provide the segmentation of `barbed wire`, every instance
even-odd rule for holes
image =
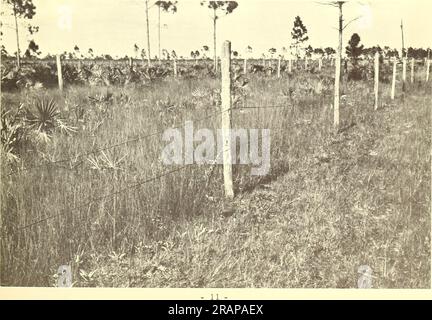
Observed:
[[[273,106],[259,106],[245,107],[231,108],[235,111],[245,110],[250,109],[281,109],[292,108],[292,105],[277,105]]]
[[[74,207],[69,210],[74,211],[88,206],[92,204],[117,195],[125,193],[133,189],[135,189],[143,185],[154,181],[159,179],[163,177],[185,169],[189,165],[185,165],[178,168],[155,175],[152,177],[138,182],[133,185],[127,187],[117,191],[104,196],[93,198],[85,203]],[[26,229],[30,227],[52,219],[61,215],[61,213],[57,214],[51,215],[39,220],[23,226],[19,227],[18,226],[18,230]]]
[[[95,154],[100,152],[105,151],[119,147],[130,143],[139,141],[147,138],[161,134],[169,128],[164,128],[166,129],[161,129],[149,134],[138,136],[115,144],[102,147],[84,153],[76,156],[54,161],[49,162],[42,164],[18,170],[12,172],[7,175],[8,176],[14,175],[22,172],[29,171],[49,165],[53,166],[57,164],[62,163],[69,162],[73,160],[77,160],[80,158]],[[195,119],[190,120],[194,122],[199,122],[208,119],[212,118],[228,111],[232,110],[232,108],[224,110],[215,112],[210,115],[201,118]],[[180,128],[184,126],[184,124],[180,124],[176,126],[170,127],[170,129],[176,129]],[[62,168],[61,166],[57,168]]]
[[[104,196],[93,198],[89,200],[82,204],[76,206],[70,209],[72,212],[82,208],[87,207],[97,202],[122,194],[129,192],[129,191],[140,187],[151,182],[158,180],[163,177],[170,175],[185,169],[191,165],[184,165],[180,167],[172,170],[159,173],[150,178],[145,179],[138,182],[129,186]],[[292,106],[288,105],[283,105],[279,106],[269,106],[237,108],[233,108],[221,111],[218,112],[210,116],[204,117],[199,120],[209,118],[222,113],[233,110],[238,110],[251,108],[252,109],[261,108],[265,109],[270,108],[288,108]],[[23,230],[60,216],[61,212],[57,214],[54,214],[28,224],[18,227],[18,230]],[[212,171],[213,171],[218,159],[222,153],[231,149],[232,152],[234,146],[231,145],[230,148],[221,150],[219,152],[216,156],[214,161],[209,164],[213,166]],[[271,129],[273,133],[281,131],[287,129],[284,127],[278,127],[280,128]],[[208,184],[208,180],[206,184]]]
[[[168,128],[164,128],[166,129],[161,129],[149,134],[144,135],[133,138],[111,145],[94,149],[90,151],[71,157],[59,160],[49,162],[14,171],[6,175],[9,176],[15,175],[24,172],[30,171],[36,169],[46,166],[51,166],[55,168],[59,168],[68,169],[61,166],[55,166],[64,162],[77,161],[77,160],[94,154],[112,149],[145,139],[161,134]],[[193,122],[198,122],[215,117],[223,113],[230,111],[237,111],[249,109],[264,109],[285,108],[289,108],[293,106],[289,105],[281,105],[279,106],[264,106],[242,107],[234,107],[226,110],[218,111],[204,117],[196,119],[192,119]],[[184,124],[180,124],[169,128],[177,129],[184,126]]]
[[[128,192],[133,189],[135,189],[141,186],[159,179],[161,178],[180,171],[184,169],[191,165],[184,165],[180,167],[172,170],[171,170],[156,174],[153,177],[142,180],[120,190],[116,191],[104,196],[93,198],[80,205],[74,207],[69,210],[74,211],[88,206],[100,201]],[[18,230],[22,230],[52,219],[61,215],[60,213],[48,216],[44,218],[28,224],[17,228]],[[213,167],[212,172],[214,169],[214,167],[217,163],[218,159],[222,154],[225,151],[229,150],[229,148],[220,150],[216,156],[214,161],[209,164]]]

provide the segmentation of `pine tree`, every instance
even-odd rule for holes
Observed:
[[[347,56],[351,58],[351,61],[354,66],[357,66],[359,57],[362,54],[364,47],[363,45],[359,45],[360,41],[360,36],[356,33],[354,33],[351,37],[346,48],[346,52]]]
[[[218,11],[226,15],[231,13],[238,7],[238,3],[235,1],[206,1],[204,0],[200,2],[202,6],[207,6],[207,8],[211,9],[213,13],[212,19],[213,21],[213,39],[214,61],[214,71],[217,72],[217,50],[216,45],[217,25],[217,21],[219,18]]]
[[[6,3],[10,5],[12,9],[12,13],[14,17],[15,23],[15,27],[17,47],[16,57],[17,61],[17,66],[19,69],[21,64],[20,59],[20,55],[21,53],[19,43],[19,29],[18,20],[19,18],[28,19],[32,19],[36,12],[36,8],[32,1],[33,0],[6,0]],[[28,27],[31,34],[37,31],[37,28]]]
[[[307,33],[308,32],[306,27],[299,16],[296,16],[291,34],[292,40],[293,40],[293,44],[291,44],[295,47],[296,51],[296,55],[298,59],[299,57],[299,50],[303,45],[305,42],[309,40]]]
[[[346,53],[348,57],[349,57],[351,61],[352,67],[348,75],[348,79],[356,80],[360,80],[362,78],[361,71],[358,64],[359,56],[363,53],[364,47],[363,45],[359,45],[361,40],[359,35],[355,32],[351,37],[346,48]]]

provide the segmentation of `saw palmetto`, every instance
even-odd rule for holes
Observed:
[[[47,132],[51,132],[55,128],[56,122],[56,118],[59,114],[57,107],[53,99],[49,100],[41,100],[36,103],[35,108],[36,108],[35,112],[29,111],[27,115],[27,119],[31,125],[40,131]]]

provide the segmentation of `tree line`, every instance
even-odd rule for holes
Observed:
[[[151,8],[156,7],[158,11],[158,54],[153,57],[157,59],[174,59],[178,58],[209,59],[210,53],[210,46],[204,45],[198,50],[192,50],[189,57],[177,56],[176,52],[161,48],[161,13],[176,13],[178,9],[178,1],[157,1],[150,5],[148,0],[144,0],[146,5],[147,33],[147,48],[141,48],[134,43],[135,58],[148,59],[150,64],[151,50],[149,38],[148,15]],[[315,48],[308,44],[309,40],[308,31],[300,16],[295,16],[291,33],[291,43],[288,48],[284,47],[279,51],[275,48],[269,48],[267,52],[262,53],[262,58],[274,58],[277,54],[281,57],[288,55],[298,58],[316,56],[333,56],[337,51],[331,47]],[[43,58],[39,47],[33,39],[29,39],[28,46],[22,56],[19,43],[19,32],[22,22],[29,21],[36,15],[36,8],[32,0],[5,0],[10,9],[10,13],[14,18],[15,25],[11,29],[15,29],[17,50],[14,54],[18,68],[22,57],[29,59],[52,59],[52,55],[48,54]],[[345,53],[351,59],[354,65],[363,57],[371,56],[378,52],[385,58],[399,57],[399,51],[386,46],[382,48],[378,46],[367,48],[360,44],[360,36],[355,32],[348,42]],[[235,1],[201,1],[200,5],[207,8],[211,11],[211,17],[213,24],[213,54],[214,68],[217,69],[217,52],[216,48],[217,36],[217,24],[220,18],[234,12],[240,5]],[[89,48],[85,54],[76,44],[70,52],[64,51],[63,56],[68,59],[99,59],[108,60],[119,59],[108,54],[95,55],[93,49]],[[402,52],[405,57],[418,59],[428,57],[431,49],[415,48],[410,47]],[[31,36],[38,31],[38,27],[28,23],[26,27],[28,32]],[[1,58],[11,58],[3,44],[1,48]],[[244,50],[244,56],[250,55],[253,50],[249,44]],[[233,57],[241,57],[240,51],[233,50]],[[120,59],[129,59],[127,55]]]

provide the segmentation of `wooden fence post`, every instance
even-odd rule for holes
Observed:
[[[430,81],[429,80],[430,63],[430,62],[429,58],[426,63],[426,82]]]
[[[177,77],[177,61],[175,57],[173,60],[173,65],[174,77]]]
[[[393,60],[393,75],[392,80],[391,95],[391,99],[394,100],[395,98],[395,92],[396,80],[397,64],[397,60],[395,57]]]
[[[56,57],[57,70],[58,78],[58,82],[59,88],[62,92],[63,88],[63,79],[62,74],[61,57],[59,53]]]
[[[292,73],[292,59],[290,56],[289,61],[289,73]]]
[[[305,63],[304,67],[305,65],[305,70],[307,70],[308,66],[308,60],[306,55],[305,58]]]
[[[278,61],[277,74],[277,78],[280,78],[281,74],[281,56],[279,56]]]
[[[415,82],[414,81],[414,74],[415,62],[414,58],[411,58],[411,83]]]
[[[405,58],[403,58],[403,67],[402,78],[404,83],[406,82],[406,78],[407,64],[407,59]]]
[[[322,69],[322,58],[320,58],[322,57],[318,58],[318,70],[321,71]]]
[[[375,53],[374,66],[375,67],[374,70],[375,70],[374,75],[375,84],[374,88],[375,98],[375,102],[374,109],[376,110],[378,109],[379,99],[379,60],[380,56],[378,52]]]
[[[225,197],[231,199],[234,197],[233,187],[232,172],[231,136],[231,64],[231,41],[224,41],[222,50],[221,73],[221,108],[222,116],[221,114],[222,126],[223,154],[223,167],[224,183]]]
[[[335,89],[334,96],[334,128],[337,129],[339,128],[339,114],[340,94],[340,86],[341,66],[341,54],[342,53],[338,52],[335,63],[336,64],[335,71],[335,80],[334,91]]]
[[[247,58],[244,58],[244,62],[243,71],[244,74],[247,74]]]
[[[133,65],[133,61],[131,57],[129,57],[129,66],[131,69]]]

